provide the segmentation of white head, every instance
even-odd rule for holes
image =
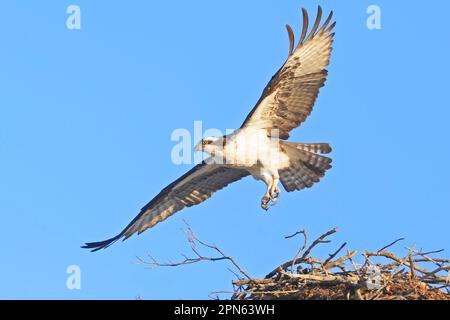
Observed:
[[[195,147],[195,151],[200,152],[204,152],[212,156],[218,156],[222,154],[225,143],[224,145],[225,139],[222,137],[209,137],[202,139]]]

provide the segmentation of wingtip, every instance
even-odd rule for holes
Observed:
[[[306,37],[309,24],[309,19],[307,11],[305,8],[302,8],[303,24],[302,31],[297,47],[298,48],[302,45],[303,41],[305,38]]]
[[[290,57],[293,53],[295,39],[294,34],[292,28],[289,24],[286,24],[285,26],[288,33],[289,41],[289,52],[288,57]]]
[[[93,242],[85,243],[85,244],[81,246],[81,248],[90,250],[91,252],[95,252],[101,250],[101,249],[105,249],[111,245],[118,240],[121,236],[122,235],[118,235],[118,236],[111,238],[107,240],[97,242]]]
[[[328,28],[326,31],[327,32],[331,32],[331,30],[333,30],[335,28],[337,23],[336,22],[335,20]]]
[[[318,5],[318,12],[322,13],[323,12],[322,7],[321,5]]]
[[[106,248],[106,246],[99,245],[96,243],[86,243],[80,247],[83,249],[86,249],[92,251],[90,252],[95,252],[100,250]]]
[[[90,243],[86,243],[86,244],[81,246],[82,249],[87,249],[91,251],[89,252],[95,252],[100,250],[101,249],[105,249],[102,247],[96,247],[98,248],[91,247],[91,244]]]
[[[308,13],[308,12],[306,8],[304,7],[301,8],[301,10],[304,17],[306,15],[307,17]]]

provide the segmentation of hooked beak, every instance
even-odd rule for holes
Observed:
[[[203,150],[202,140],[195,146],[194,151],[198,152],[202,152]]]

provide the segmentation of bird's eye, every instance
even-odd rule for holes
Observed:
[[[204,146],[208,144],[209,142],[206,140],[202,140],[202,145]]]

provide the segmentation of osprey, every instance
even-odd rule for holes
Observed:
[[[135,233],[139,234],[161,222],[180,210],[200,203],[211,197],[213,193],[232,183],[250,175],[257,180],[262,180],[268,188],[261,201],[261,207],[266,211],[269,204],[275,204],[280,194],[279,181],[287,192],[311,187],[323,177],[327,169],[331,168],[331,159],[322,155],[332,151],[327,143],[296,143],[287,141],[290,131],[299,126],[310,114],[320,89],[325,83],[333,42],[335,22],[330,25],[333,13],[332,11],[322,25],[322,10],[319,6],[315,23],[308,34],[308,12],[302,8],[303,20],[302,33],[296,46],[292,28],[286,24],[290,45],[288,58],[264,89],[262,95],[239,129],[228,136],[203,138],[194,149],[208,153],[210,157],[170,184],[148,203],[123,231],[113,238],[99,242],[87,243],[83,247],[95,251],[107,247],[121,238],[126,239]]]

